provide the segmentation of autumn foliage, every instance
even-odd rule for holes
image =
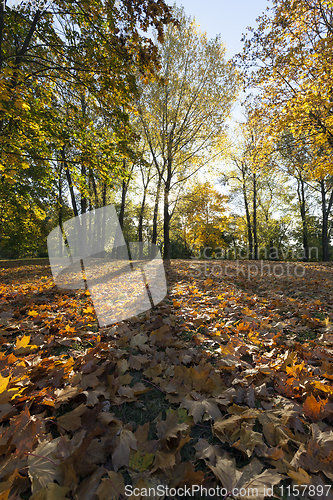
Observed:
[[[28,266],[2,270],[0,294],[1,349],[0,406],[1,499],[125,499],[125,485],[146,489],[161,484],[171,487],[199,485],[224,487],[230,493],[234,487],[257,488],[260,499],[265,497],[264,487],[272,487],[277,498],[295,485],[314,485],[316,495],[309,495],[309,487],[302,498],[331,498],[333,447],[332,416],[333,405],[332,324],[332,266],[306,264],[303,277],[259,275],[252,266],[250,280],[236,273],[236,263],[229,262],[228,274],[214,275],[208,264],[198,278],[199,262],[173,261],[167,269],[169,295],[155,310],[99,331],[88,291],[60,292],[54,287],[48,266]],[[326,485],[322,497],[316,493],[322,485]]]

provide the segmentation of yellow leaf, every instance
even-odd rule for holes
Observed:
[[[290,477],[297,482],[298,485],[306,484],[310,484],[311,477],[308,475],[306,471],[301,468],[299,468],[298,472],[294,471],[288,472],[288,476]]]
[[[0,393],[4,392],[6,389],[8,385],[10,379],[10,375],[9,377],[2,377],[1,373],[0,375]]]
[[[89,306],[87,308],[83,309],[83,312],[87,314],[90,313],[94,313],[94,311],[93,307]]]
[[[32,317],[37,317],[39,315],[38,312],[32,310],[28,312],[28,315]]]
[[[30,335],[24,335],[21,339],[17,339],[16,342],[15,349],[19,349],[19,348],[28,346],[28,345],[30,341]]]

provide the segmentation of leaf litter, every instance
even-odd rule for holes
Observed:
[[[144,491],[162,485],[172,488],[196,485],[224,488],[230,498],[250,498],[249,491],[257,491],[256,498],[264,500],[269,487],[277,498],[304,498],[332,499],[333,465],[333,302],[332,298],[333,268],[328,264],[303,264],[304,275],[256,273],[254,263],[241,262],[247,274],[239,274],[235,264],[229,262],[228,273],[217,273],[198,262],[172,261],[166,267],[169,293],[165,300],[151,311],[106,328],[98,328],[89,291],[60,291],[54,286],[48,266],[28,266],[1,270],[0,301],[0,499],[63,499],[104,500],[142,497],[125,495],[126,484]]]

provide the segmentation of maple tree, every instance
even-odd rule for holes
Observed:
[[[138,103],[138,112],[140,117],[142,134],[146,139],[154,166],[158,174],[158,186],[156,191],[163,196],[163,254],[165,259],[170,259],[170,225],[174,205],[187,180],[214,159],[220,157],[226,143],[226,122],[236,95],[238,83],[237,73],[229,61],[225,61],[225,48],[218,37],[208,41],[206,34],[199,31],[192,20],[180,9],[173,10],[179,21],[179,26],[168,25],[163,43],[160,47],[161,59],[160,79],[142,86]],[[159,205],[155,203],[155,212]]]
[[[175,218],[177,218],[178,225],[182,234],[186,248],[198,251],[201,253],[201,249],[208,248],[226,247],[228,239],[228,219],[226,215],[226,205],[227,197],[219,193],[212,184],[207,181],[202,183],[197,182],[190,187],[182,197],[176,208]]]
[[[10,193],[5,205],[10,208],[20,205],[21,212],[28,205],[45,212],[50,204],[59,205],[59,215],[64,198],[60,179],[65,176],[70,190],[74,214],[79,212],[74,194],[76,188],[81,194],[81,208],[83,212],[88,208],[88,195],[95,205],[104,201],[106,189],[115,185],[115,178],[129,175],[122,159],[132,156],[133,150],[129,145],[136,140],[128,120],[137,86],[136,82],[138,73],[152,78],[159,66],[157,47],[146,34],[148,27],[157,32],[157,39],[162,42],[164,24],[177,21],[172,17],[170,8],[161,0],[145,0],[132,2],[53,2],[40,11],[35,5],[11,7],[5,0],[0,13],[0,160],[1,186],[4,194]],[[98,185],[102,185],[102,201],[98,200]],[[49,199],[45,202],[45,191]]]
[[[332,36],[332,3],[321,0],[292,1],[288,0],[273,0],[273,5],[269,12],[260,16],[258,29],[253,32],[252,38],[245,38],[244,52],[238,56],[244,69],[244,78],[248,85],[260,92],[254,100],[261,121],[271,136],[277,137],[286,130],[291,131],[300,149],[305,142],[312,149],[315,161],[307,163],[317,177],[332,174],[330,158],[333,144],[332,139],[332,90],[331,86],[332,74],[331,54]]]

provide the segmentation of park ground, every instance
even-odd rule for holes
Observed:
[[[59,291],[53,282],[50,267],[44,263],[27,263],[0,267],[0,499],[55,499],[104,500],[128,498],[147,498],[144,490],[163,485],[166,498],[178,498],[183,487],[202,486],[214,493],[218,485],[231,498],[255,499],[265,499],[268,487],[279,498],[333,499],[333,265],[318,263],[285,263],[175,260],[165,263],[168,291],[166,298],[151,311],[109,327],[99,329],[89,291]],[[126,487],[137,488],[137,496],[128,496]]]

